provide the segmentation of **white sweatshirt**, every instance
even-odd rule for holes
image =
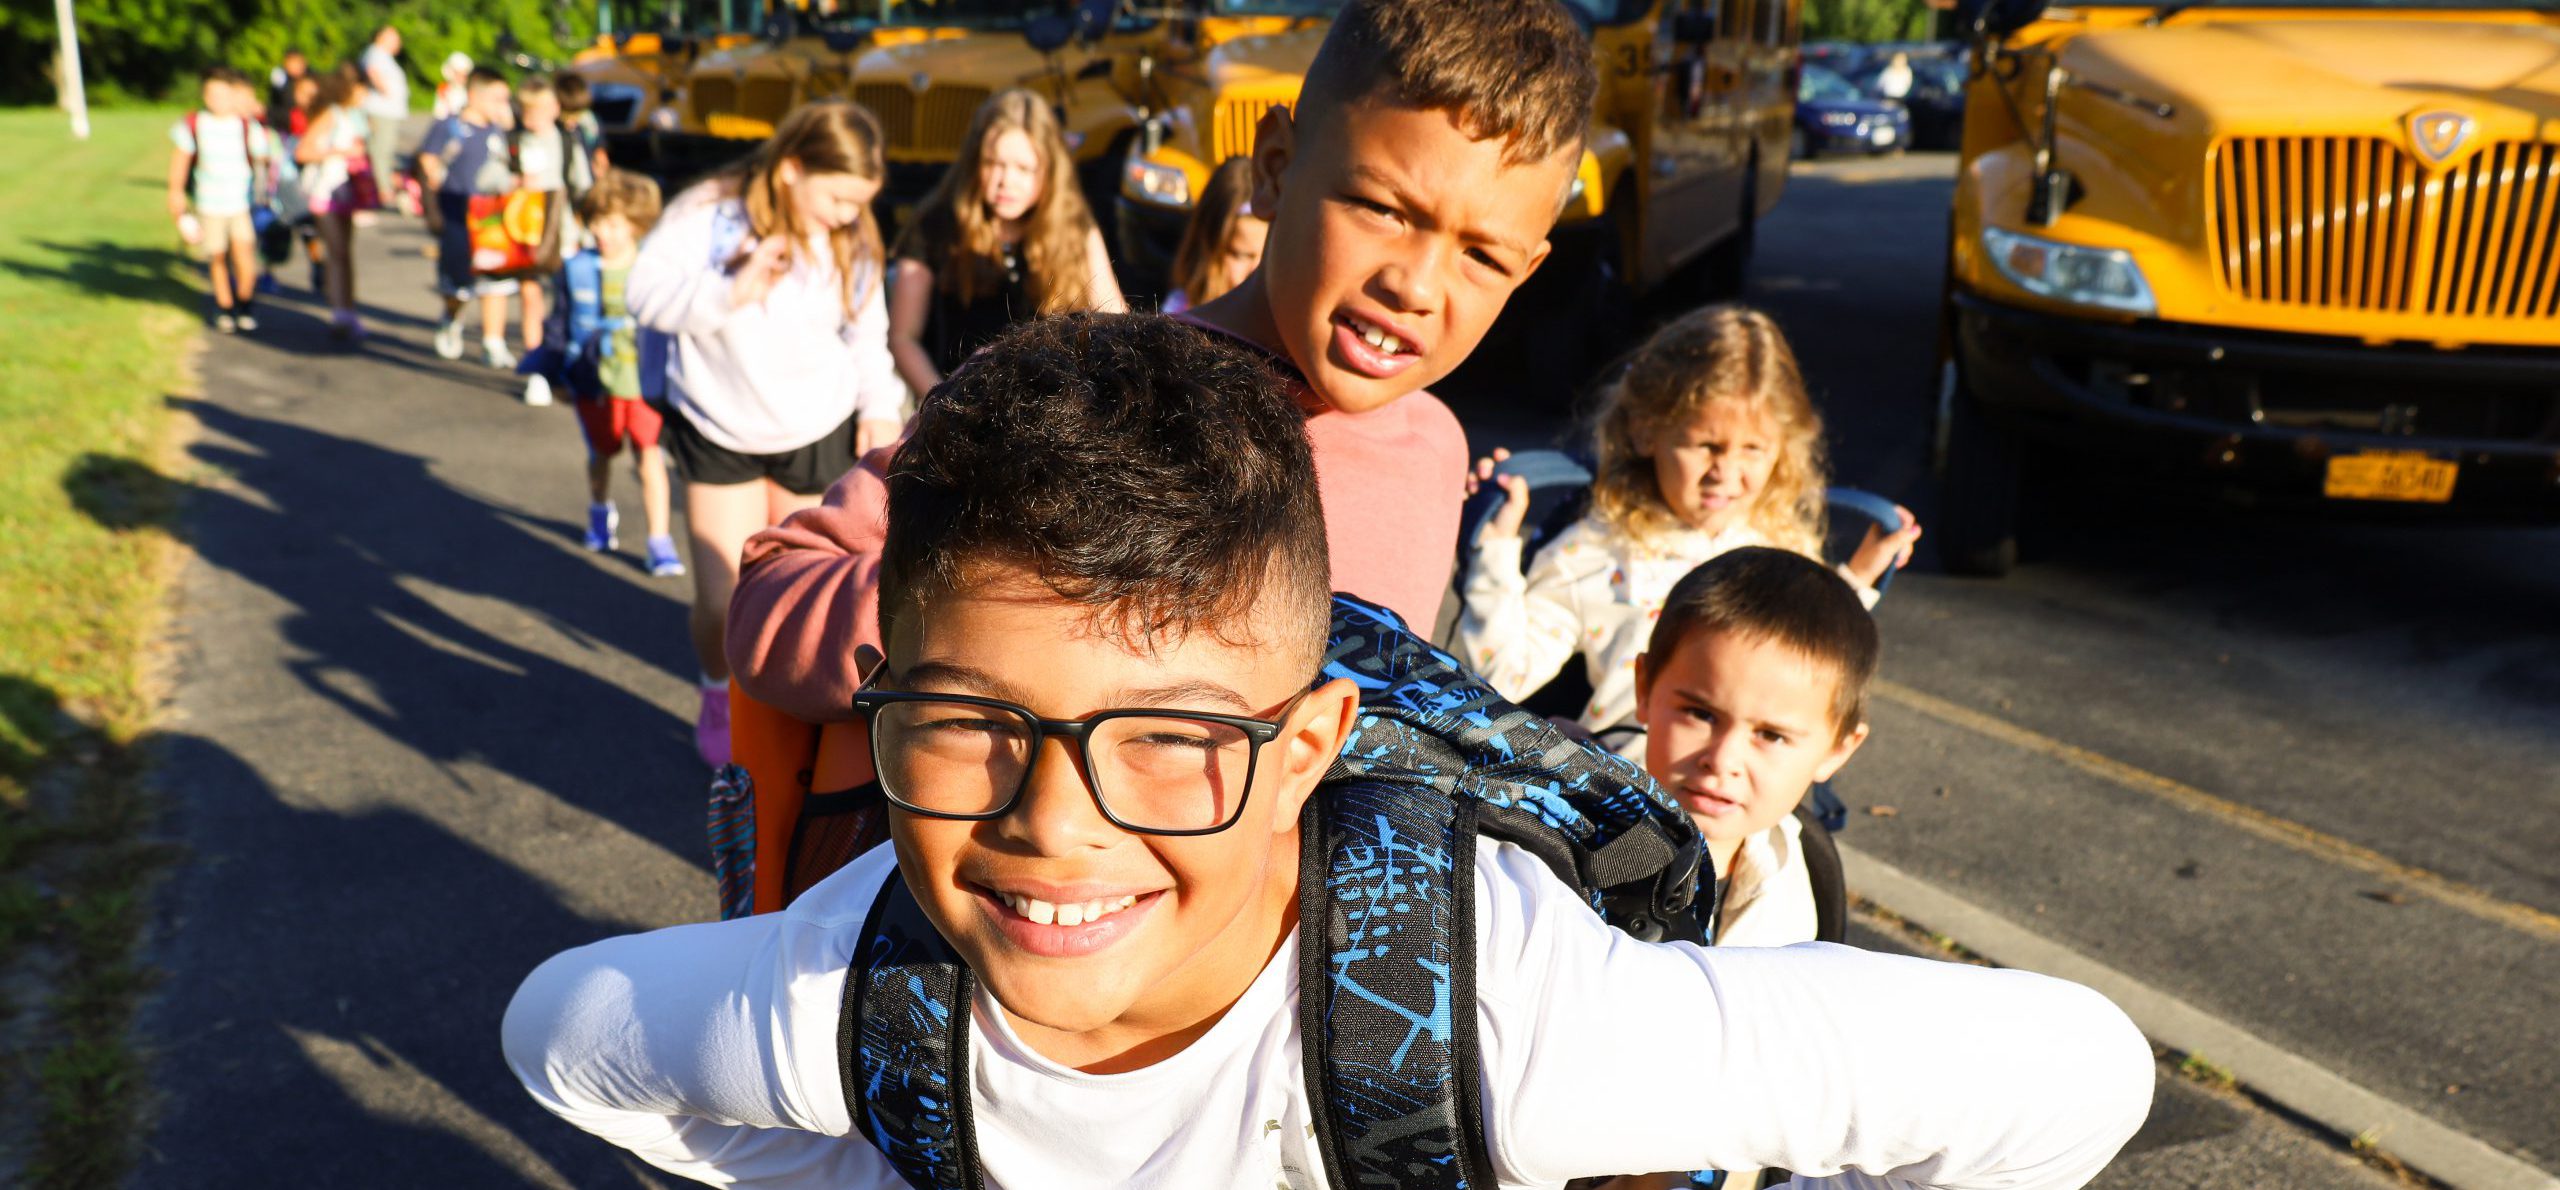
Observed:
[[[1586,517],[1555,535],[1522,574],[1522,538],[1480,536],[1463,583],[1463,608],[1453,650],[1504,698],[1521,699],[1548,683],[1575,653],[1582,655],[1593,694],[1578,722],[1595,733],[1634,721],[1636,702],[1634,660],[1646,651],[1653,625],[1671,588],[1694,567],[1732,549],[1770,544],[1748,524],[1715,535],[1683,527],[1640,542],[1618,533],[1596,517]],[[1870,608],[1877,594],[1842,571]]]
[[[672,204],[644,242],[627,283],[626,300],[636,322],[674,337],[667,365],[668,398],[711,443],[750,456],[783,454],[813,443],[858,414],[864,421],[900,418],[905,389],[887,347],[887,320],[880,267],[872,262],[855,284],[862,297],[857,317],[847,320],[831,249],[824,236],[814,236],[793,269],[774,284],[761,304],[733,307],[728,261],[752,244],[743,204],[708,185],[694,187]]]
[[[1646,1170],[1783,1166],[1829,1186],[2049,1190],[2081,1186],[2105,1167],[2147,1116],[2154,1082],[2151,1050],[2124,1014],[2097,992],[2047,977],[1809,944],[1773,950],[1642,943],[1607,926],[1536,858],[1511,845],[1480,841],[1475,879],[1479,1023],[1488,1146],[1500,1187],[1558,1187],[1576,1177]],[[788,1190],[885,1190],[905,1184],[852,1123],[838,1073],[838,1022],[846,972],[871,903],[896,860],[883,845],[820,882],[784,912],[611,939],[556,956],[527,977],[502,1023],[505,1060],[544,1107],[663,1170],[713,1184]],[[1185,1049],[1139,1071],[1096,1076],[1050,1062],[1023,1044],[982,988],[971,1019],[969,1066],[979,1153],[990,1190],[1322,1186],[1297,1027],[1298,940],[1291,938],[1226,1014]]]

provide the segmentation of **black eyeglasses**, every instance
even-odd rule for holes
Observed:
[[[1010,812],[1028,782],[1041,740],[1055,735],[1073,740],[1101,812],[1113,825],[1135,833],[1172,836],[1206,835],[1225,830],[1239,819],[1252,783],[1260,746],[1273,740],[1304,694],[1283,705],[1276,721],[1185,711],[1116,708],[1078,720],[1044,719],[1019,704],[973,696],[885,691],[865,688],[851,702],[868,724],[875,772],[890,803],[917,815],[954,820],[989,820]]]

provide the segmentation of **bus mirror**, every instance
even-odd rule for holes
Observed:
[[[797,20],[793,10],[779,6],[766,21],[761,32],[764,40],[771,44],[780,45],[792,40],[797,34]]]
[[[1958,23],[1960,28],[1990,37],[2004,37],[2042,18],[2049,0],[1958,0]]]
[[[1717,18],[1713,13],[1691,10],[1682,10],[1674,14],[1672,25],[1672,35],[1674,43],[1682,45],[1699,45],[1713,41],[1717,35]]]
[[[1053,53],[1067,45],[1075,37],[1075,22],[1073,18],[1057,14],[1042,14],[1028,18],[1023,25],[1023,36],[1034,50],[1044,55]]]

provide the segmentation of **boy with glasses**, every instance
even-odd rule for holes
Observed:
[[[1301,411],[1249,349],[1158,318],[1078,315],[1015,327],[937,388],[890,473],[881,606],[886,649],[858,659],[892,837],[776,913],[609,940],[555,957],[526,979],[502,1027],[508,1063],[543,1106],[663,1170],[723,1185],[847,1188],[908,1184],[870,1136],[884,1133],[872,1085],[855,1078],[852,1000],[887,960],[864,947],[878,906],[905,906],[964,963],[977,992],[962,1004],[966,1084],[932,1098],[974,1129],[973,1154],[989,1187],[1326,1186],[1299,1012],[1300,813],[1336,769],[1361,710],[1358,690],[1328,653],[1333,613],[1323,517]],[[2090,991],[2044,977],[1819,947],[1751,952],[1639,941],[1610,927],[1534,854],[1486,837],[1471,856],[1473,994],[1445,1010],[1473,1014],[1491,1183],[1522,1188],[1635,1170],[1781,1166],[1850,1186],[2077,1187],[2103,1167],[2148,1112],[2150,1050],[2117,1009]],[[883,1072],[912,1085],[940,1076],[920,1065]]]

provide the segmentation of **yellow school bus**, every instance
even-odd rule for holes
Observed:
[[[2015,562],[2018,513],[2040,461],[2061,450],[2111,471],[2155,471],[2256,502],[2437,515],[2547,518],[2560,513],[2560,14],[2547,4],[2199,2],[2044,6],[2042,0],[1995,0],[1963,11],[1974,43],[1945,289],[1936,458],[1947,502],[1931,533],[1958,571],[1999,574]]]
[[[1600,79],[1593,126],[1551,261],[1530,284],[1538,290],[1586,292],[1595,286],[1621,297],[1684,278],[1707,294],[1737,289],[1759,219],[1777,202],[1785,182],[1798,64],[1798,0],[1566,0],[1591,31]],[[1160,277],[1199,190],[1218,163],[1250,151],[1255,126],[1266,109],[1293,102],[1336,4],[1318,0],[1211,0],[1215,12],[1312,18],[1284,31],[1234,38],[1216,46],[1189,70],[1160,72],[1168,94],[1125,160],[1118,207],[1122,251],[1142,277]],[[1524,291],[1514,304],[1544,310],[1538,294]],[[1581,308],[1610,309],[1606,300]]]

